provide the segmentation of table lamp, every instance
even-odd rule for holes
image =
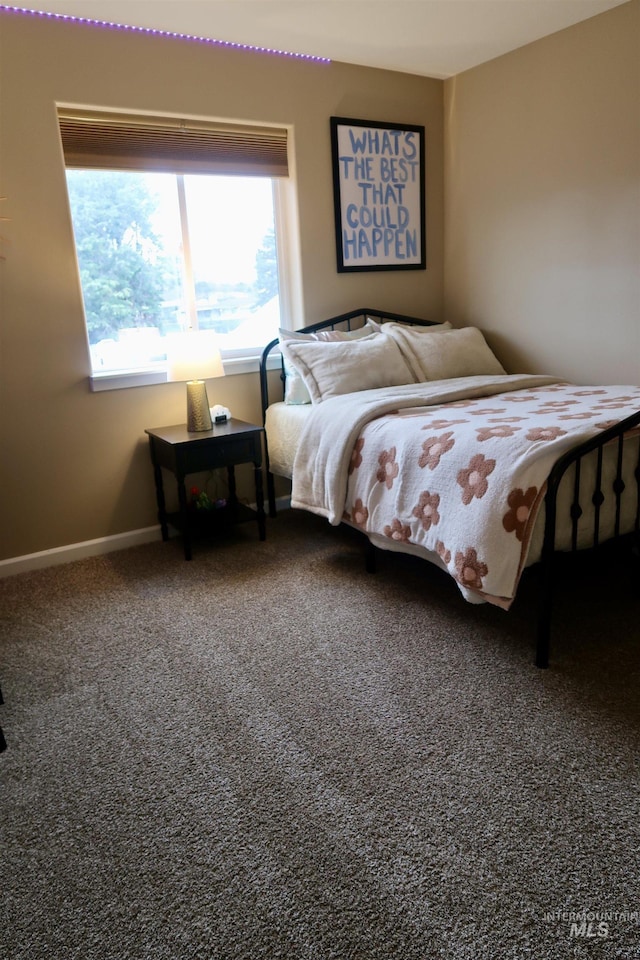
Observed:
[[[222,377],[225,373],[216,335],[213,331],[189,331],[184,333],[167,336],[167,381],[187,381],[187,431],[192,432],[202,432],[212,429],[212,422],[206,388],[205,379]]]

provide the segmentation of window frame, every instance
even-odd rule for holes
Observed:
[[[286,133],[287,176],[263,174],[264,178],[270,179],[272,187],[279,290],[280,326],[290,329],[293,325],[293,317],[301,315],[302,289],[298,207],[295,168],[294,131],[290,125],[260,124],[261,129],[275,128]],[[152,385],[168,382],[167,371],[154,365],[152,369],[142,366],[126,370],[101,373],[93,370],[88,332],[83,302],[83,313],[89,371],[88,381],[92,392]],[[259,371],[262,347],[248,347],[221,351],[226,375],[253,373]],[[155,119],[161,127],[165,121],[207,126],[254,129],[256,124],[239,122],[229,126],[227,121],[197,118],[181,121],[155,113],[147,118],[151,124]],[[87,112],[81,107],[57,104],[59,123],[63,116],[76,113],[80,116]],[[190,171],[193,175],[224,176],[226,171],[218,169],[207,170],[200,164],[200,169]],[[63,138],[61,131],[61,149],[64,170],[84,166],[76,160],[70,164],[65,157]],[[127,117],[125,114],[103,111],[89,111],[89,115],[111,117]],[[90,165],[94,169],[123,169],[119,166],[99,161]],[[82,288],[78,258],[74,239],[78,284],[81,294]],[[243,170],[227,170],[226,175],[244,176],[249,175]],[[157,167],[152,163],[147,167],[137,167],[153,172]],[[71,216],[70,198],[67,193],[70,220]],[[166,170],[175,175],[180,175],[174,170]],[[277,358],[271,363],[275,368]],[[145,117],[139,117],[144,125]]]

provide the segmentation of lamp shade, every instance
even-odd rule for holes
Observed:
[[[224,376],[224,369],[215,333],[211,331],[192,331],[184,333],[167,336],[167,377],[169,381],[187,381],[187,428],[189,432],[198,432],[207,431],[213,428],[206,388],[205,379]]]
[[[185,333],[169,335],[167,339],[167,377],[169,381],[185,381],[202,380],[224,376],[225,373],[215,331],[190,331]]]

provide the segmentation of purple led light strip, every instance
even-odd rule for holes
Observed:
[[[104,27],[125,31],[182,40],[193,41],[205,44],[227,47],[233,49],[271,54],[322,63],[330,63],[331,59],[323,57],[286,51],[230,41],[226,41],[205,37],[144,27],[128,25],[119,23],[89,18],[19,7],[11,5],[0,4],[0,11],[22,14],[85,25]]]

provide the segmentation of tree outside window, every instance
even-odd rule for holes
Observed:
[[[272,180],[266,177],[224,177],[87,169],[67,169],[67,177],[89,343],[94,374],[162,366],[166,356],[163,340],[165,334],[189,327],[216,330],[223,353],[259,348],[275,336],[280,322],[278,272]]]

